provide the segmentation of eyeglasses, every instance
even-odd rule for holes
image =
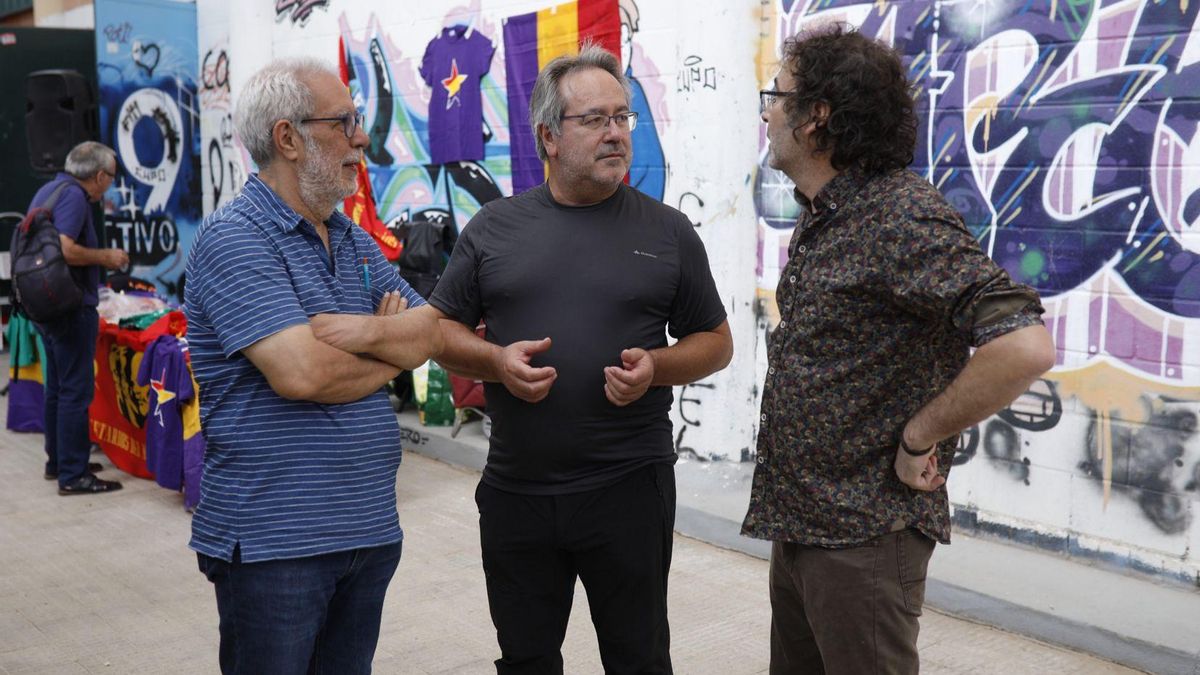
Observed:
[[[636,128],[638,113],[633,111],[625,111],[611,115],[592,113],[577,115],[564,115],[559,119],[578,119],[580,124],[587,129],[594,131],[607,127],[610,120],[615,124],[617,129],[630,131]]]
[[[760,115],[775,104],[778,99],[793,92],[776,90],[760,90],[759,94],[760,100],[760,105],[759,109]]]
[[[332,117],[323,117],[305,118],[300,120],[301,123],[317,122],[322,121],[341,121],[345,135],[348,139],[353,137],[356,130],[362,127],[365,118],[362,112],[349,112],[340,116]]]

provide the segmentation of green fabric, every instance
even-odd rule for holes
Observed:
[[[28,366],[36,363],[41,365],[42,377],[44,383],[46,375],[45,370],[46,356],[43,342],[32,321],[22,314],[13,312],[6,331],[5,342],[10,354],[10,373],[16,368]]]
[[[121,328],[143,330],[147,328],[160,318],[172,311],[170,308],[165,308],[155,311],[131,316],[119,320],[119,325]]]

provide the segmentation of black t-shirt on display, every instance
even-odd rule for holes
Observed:
[[[533,357],[533,367],[554,366],[558,375],[546,399],[531,405],[511,395],[501,383],[485,384],[492,431],[483,481],[499,489],[526,494],[565,494],[604,486],[632,470],[651,463],[675,461],[669,412],[673,400],[671,387],[651,387],[641,399],[621,408],[605,398],[603,367],[621,364],[620,353],[627,348],[653,349],[667,346],[666,331],[676,338],[717,328],[727,316],[716,289],[702,243],[685,215],[622,184],[613,196],[594,206],[570,207],[555,203],[546,183],[517,196],[488,203],[463,230],[444,275],[428,302],[473,329],[481,319],[487,323],[487,341],[504,347],[516,341],[552,338],[552,348]]]

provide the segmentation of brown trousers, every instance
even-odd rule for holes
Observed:
[[[936,542],[913,529],[903,529],[851,548],[828,549],[783,542],[774,542],[770,564],[770,595],[772,611],[770,674],[774,675],[813,674],[849,675],[870,674],[918,674],[919,662],[916,646],[925,590],[926,568]]]

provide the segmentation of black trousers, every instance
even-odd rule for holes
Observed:
[[[667,608],[667,582],[671,556],[676,494],[673,465],[655,464],[635,470],[608,487],[580,493],[554,496],[533,496],[503,492],[480,482],[475,498],[479,509],[483,564],[491,613],[502,655],[496,662],[497,673],[563,673],[562,645],[572,605],[576,577],[584,583],[605,673],[671,673]]]

